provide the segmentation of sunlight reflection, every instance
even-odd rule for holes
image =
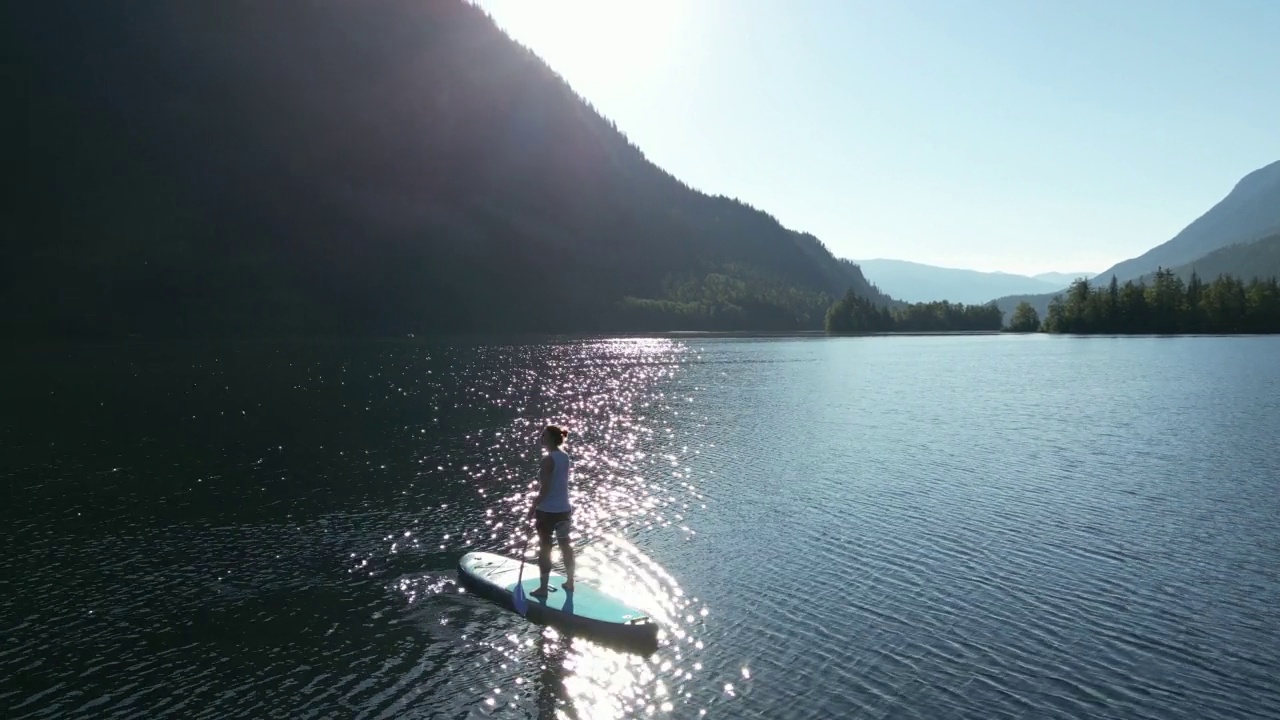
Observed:
[[[584,549],[580,556],[582,579],[612,594],[627,598],[653,615],[663,627],[662,635],[674,640],[647,657],[612,649],[589,641],[575,638],[568,641],[568,651],[563,660],[560,680],[565,692],[565,701],[578,717],[611,718],[631,717],[638,713],[668,713],[674,710],[677,701],[686,696],[685,685],[694,678],[695,666],[684,667],[680,641],[691,637],[699,629],[688,620],[695,615],[681,613],[689,604],[676,582],[661,566],[625,539],[614,533],[605,533],[598,542]],[[543,630],[543,638],[562,638],[555,630]]]
[[[451,483],[477,499],[451,505],[430,494],[422,527],[433,527],[431,533],[403,530],[386,536],[386,557],[402,556],[423,535],[444,554],[483,549],[534,562],[537,543],[527,513],[535,488],[540,430],[551,422],[571,431],[566,449],[574,459],[573,542],[577,552],[578,579],[648,612],[660,627],[657,649],[646,655],[563,634],[483,603],[462,605],[454,584],[419,576],[400,581],[397,588],[410,606],[424,607],[422,627],[439,636],[441,626],[434,615],[459,618],[450,625],[460,645],[446,652],[467,656],[473,712],[501,716],[513,707],[536,704],[538,717],[616,718],[655,715],[695,716],[692,691],[702,686],[702,631],[710,609],[687,595],[675,577],[642,547],[636,532],[667,533],[678,541],[691,537],[690,502],[703,499],[685,461],[698,451],[675,438],[675,428],[665,421],[675,403],[687,410],[689,395],[669,389],[688,351],[686,343],[660,338],[617,338],[551,345],[508,346],[490,351],[501,358],[490,372],[459,365],[452,374],[478,408],[500,409],[499,419],[484,429],[469,428],[423,455],[418,483],[441,486]],[[485,619],[466,623],[461,618],[478,611]],[[353,566],[361,571],[369,559],[352,557]],[[562,559],[555,553],[556,572],[563,572]]]

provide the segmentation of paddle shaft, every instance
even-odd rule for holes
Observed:
[[[532,536],[530,533],[526,538],[521,554],[518,558],[519,562],[519,566],[517,583],[517,587],[519,587],[522,581],[522,574],[525,563],[525,556],[527,553],[527,549]]]

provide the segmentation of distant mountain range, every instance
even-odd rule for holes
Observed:
[[[946,300],[955,303],[980,304],[1002,295],[1056,292],[1068,286],[1077,277],[1091,277],[1093,273],[1044,273],[1034,276],[943,267],[896,259],[870,259],[855,261],[862,269],[865,276],[882,291],[895,298],[909,302],[926,302]]]
[[[1068,286],[1075,280],[1082,277],[1089,278],[1096,276],[1096,273],[1088,272],[1066,273],[1054,272],[1046,272],[1030,276],[1038,280],[1042,280],[1058,287],[1064,287]]]
[[[1266,277],[1276,273],[1258,271],[1261,266],[1254,267],[1255,259],[1269,257],[1270,237],[1280,232],[1280,161],[1276,161],[1247,175],[1221,200],[1171,239],[1137,257],[1119,263],[1096,275],[1097,283],[1108,283],[1114,274],[1119,283],[1149,276],[1162,267],[1189,274],[1192,267],[1209,280],[1221,271],[1247,279],[1256,274]],[[1028,301],[1044,318],[1049,303],[1058,292],[1009,294],[995,300],[1007,318],[1019,302]],[[1204,268],[1212,269],[1211,276]]]

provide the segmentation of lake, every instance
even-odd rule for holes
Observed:
[[[4,553],[0,571],[0,718],[337,718],[594,717],[941,718],[1280,718],[1280,337],[1071,338],[1036,335],[827,338],[678,337],[128,345],[14,349],[0,363]],[[566,424],[577,473],[579,576],[650,610],[664,625],[659,650],[645,657],[539,628],[458,588],[455,563],[469,549],[518,554],[543,422]]]

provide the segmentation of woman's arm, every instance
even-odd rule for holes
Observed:
[[[530,517],[534,516],[538,505],[544,498],[550,484],[550,478],[554,468],[554,459],[548,454],[543,457],[540,465],[539,476],[539,490],[533,501],[529,511]]]

